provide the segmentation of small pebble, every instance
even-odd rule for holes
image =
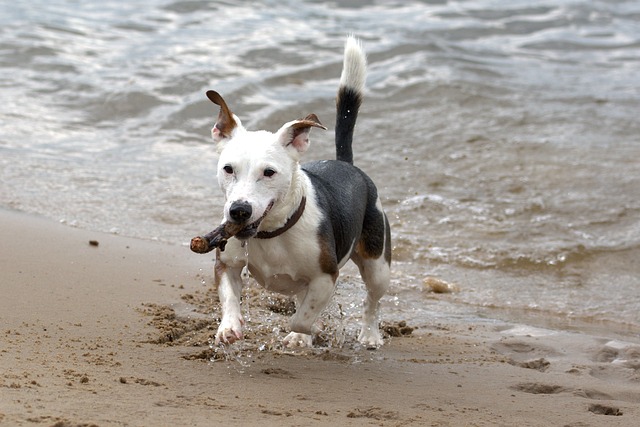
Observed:
[[[460,290],[458,286],[454,284],[446,282],[443,280],[433,277],[428,277],[424,279],[423,283],[426,290],[429,290],[435,293],[450,293],[459,292]]]

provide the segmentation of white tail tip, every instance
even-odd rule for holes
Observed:
[[[348,36],[345,46],[343,68],[340,81],[340,86],[347,87],[352,89],[360,93],[364,91],[366,76],[366,70],[367,62],[365,53],[359,40],[352,36]]]

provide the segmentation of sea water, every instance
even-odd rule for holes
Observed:
[[[75,226],[181,245],[219,223],[223,201],[215,177],[217,154],[209,135],[218,110],[204,95],[209,88],[220,92],[249,129],[276,130],[286,122],[315,112],[330,131],[312,130],[308,160],[333,158],[334,100],[341,68],[345,35],[357,34],[368,53],[369,68],[366,95],[355,132],[355,163],[374,179],[393,228],[394,260],[391,294],[383,301],[383,311],[408,320],[463,316],[537,322],[565,329],[596,328],[638,338],[640,329],[640,3],[633,1],[544,0],[540,1],[264,1],[34,1],[0,3],[0,206],[38,214]],[[428,275],[456,284],[461,291],[435,298],[423,286]],[[339,291],[345,307],[360,289],[354,268]]]

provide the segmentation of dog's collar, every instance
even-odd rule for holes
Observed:
[[[262,239],[268,239],[276,237],[282,234],[288,230],[295,225],[302,215],[305,209],[306,201],[306,197],[302,197],[300,204],[297,209],[293,214],[286,222],[282,227],[272,231],[258,231],[255,237]]]

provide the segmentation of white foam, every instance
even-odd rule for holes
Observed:
[[[506,335],[521,336],[527,336],[538,337],[549,336],[557,334],[557,332],[551,330],[539,328],[534,327],[526,325],[517,325],[512,328],[501,331],[501,333]]]

